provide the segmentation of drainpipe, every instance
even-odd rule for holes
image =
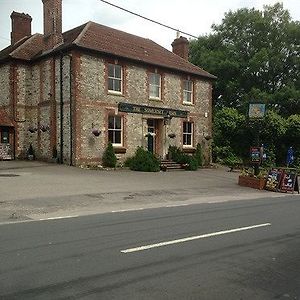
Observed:
[[[73,114],[72,95],[72,55],[69,55],[69,76],[69,87],[70,89],[69,94],[69,98],[70,104],[69,102],[70,116],[70,166],[73,166]]]
[[[64,118],[63,111],[63,72],[63,54],[61,51],[60,56],[60,164],[63,164],[63,148],[64,144],[63,139],[63,116]]]

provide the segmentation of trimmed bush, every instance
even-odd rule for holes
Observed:
[[[156,156],[152,153],[143,149],[142,147],[138,147],[134,156],[126,161],[126,165],[130,165],[129,166],[131,170],[149,172],[156,172],[160,170],[160,163]]]
[[[198,160],[193,156],[188,156],[188,155],[186,156],[190,159],[189,160],[186,170],[195,171],[197,170],[199,165],[198,164]]]
[[[113,147],[111,143],[109,143],[103,155],[102,159],[102,163],[104,167],[107,167],[114,168],[116,165],[117,160]]]
[[[176,162],[180,164],[187,165],[186,170],[197,170],[198,168],[200,159],[199,158],[195,156],[191,156],[186,154],[178,148],[175,146],[170,146],[169,149],[169,154],[171,159]]]
[[[198,166],[201,166],[199,167],[203,166],[203,154],[201,144],[198,143],[196,149],[196,153],[195,151],[194,158],[196,159]]]

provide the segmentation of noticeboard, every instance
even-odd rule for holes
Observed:
[[[255,164],[259,164],[261,161],[261,148],[259,147],[251,147],[250,149],[250,153],[251,163]]]
[[[279,190],[283,175],[283,171],[280,169],[273,169],[269,171],[266,182],[265,189],[268,190],[273,191],[277,191]]]
[[[291,192],[298,191],[299,194],[299,192],[298,174],[296,170],[291,170],[287,169],[285,170],[284,170],[280,187],[280,191],[285,192]]]

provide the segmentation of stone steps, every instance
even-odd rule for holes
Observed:
[[[173,161],[167,160],[162,160],[160,164],[160,166],[161,170],[165,171],[172,170],[184,170],[185,168],[186,167],[181,164],[177,163]]]

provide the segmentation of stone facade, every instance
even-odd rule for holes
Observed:
[[[194,122],[194,146],[200,143],[204,148],[206,162],[210,162],[210,149],[205,137],[211,136],[211,82],[194,78],[194,83],[195,101],[193,105],[185,105],[182,101],[182,80],[186,77],[163,70],[159,70],[163,75],[163,91],[162,100],[157,101],[153,100],[149,100],[148,89],[148,78],[149,68],[120,61],[116,63],[123,65],[123,69],[125,73],[124,80],[124,89],[122,95],[116,95],[110,94],[107,90],[107,66],[110,60],[102,58],[85,55],[80,55],[78,93],[76,99],[81,108],[80,112],[77,116],[81,125],[80,136],[79,156],[76,157],[79,164],[87,162],[90,164],[100,162],[104,151],[107,145],[107,116],[111,111],[113,115],[118,113],[117,104],[120,102],[126,102],[134,104],[185,110],[189,110],[189,116],[187,120]],[[147,132],[147,119],[156,119],[159,123],[157,136],[160,140],[160,144],[156,153],[161,157],[165,157],[169,146],[172,145],[182,148],[182,124],[183,120],[179,118],[173,118],[170,125],[164,126],[162,116],[154,116],[128,113],[124,115],[123,144],[127,151],[123,154],[118,154],[119,161],[124,161],[127,157],[132,156],[138,146],[142,146],[146,147],[148,138],[144,136]],[[93,127],[98,127],[101,131],[100,137],[94,137],[91,132]],[[168,138],[169,133],[175,133],[176,137],[173,139]]]
[[[31,143],[37,159],[46,160],[52,160],[53,154],[57,151],[59,159],[68,164],[78,165],[87,164],[99,164],[104,151],[108,143],[108,115],[121,115],[123,124],[123,142],[121,151],[116,147],[117,156],[120,162],[133,155],[138,145],[147,148],[147,120],[154,119],[157,125],[156,132],[156,154],[163,158],[167,155],[169,145],[183,148],[182,129],[183,121],[191,121],[194,125],[193,144],[194,148],[199,142],[204,148],[206,163],[210,162],[210,144],[204,137],[211,136],[211,82],[206,80],[193,77],[194,89],[194,103],[190,105],[183,104],[182,97],[182,82],[187,76],[160,68],[153,70],[162,74],[162,95],[161,100],[149,100],[148,75],[153,69],[145,65],[140,65],[120,60],[116,61],[123,68],[123,92],[120,96],[109,92],[107,82],[108,78],[107,71],[108,65],[113,60],[99,56],[74,52],[62,57],[48,58],[31,65],[21,65],[15,66],[5,65],[1,67],[0,78],[3,88],[0,98],[1,106],[8,107],[13,100],[15,104],[15,116],[17,120],[15,131],[17,143],[15,154],[17,158],[24,158]],[[163,108],[186,110],[188,114],[188,119],[172,118],[170,125],[164,125],[163,116],[117,112],[119,102]],[[101,132],[99,137],[93,136],[92,128],[98,128]],[[9,78],[14,78],[14,84],[9,83]],[[171,139],[167,136],[172,133],[176,137]]]

